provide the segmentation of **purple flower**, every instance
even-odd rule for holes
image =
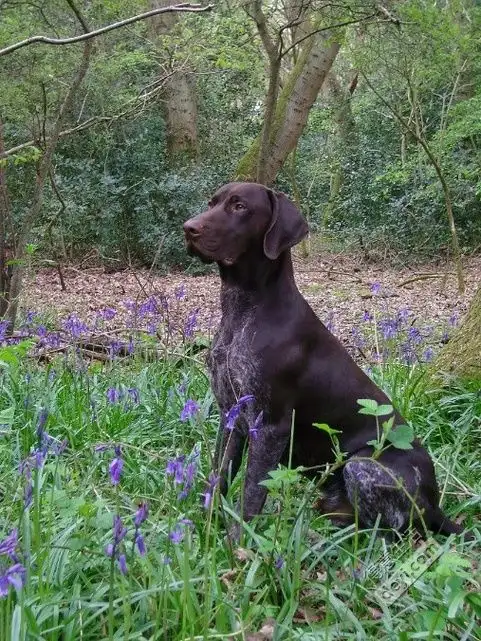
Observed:
[[[373,320],[373,316],[369,311],[365,310],[363,314],[363,319],[362,317],[363,322],[369,322]]]
[[[198,412],[200,408],[198,404],[194,400],[190,399],[186,401],[186,402],[182,410],[180,417],[181,422],[185,422],[190,419]]]
[[[125,537],[127,533],[127,529],[123,525],[121,518],[117,515],[115,515],[113,521],[113,529],[114,545],[117,546]]]
[[[249,427],[249,434],[252,438],[256,438],[259,430],[262,425],[263,417],[263,412],[261,409],[261,411],[256,418],[252,426]]]
[[[371,292],[374,296],[379,294],[381,288],[381,284],[379,282],[375,282],[370,285],[370,290]]]
[[[184,536],[184,531],[177,525],[169,534],[169,538],[172,543],[177,545],[178,544],[183,540]]]
[[[120,554],[118,558],[118,565],[120,570],[123,575],[126,575],[128,570],[127,571],[127,566],[125,554]]]
[[[415,363],[417,359],[417,357],[412,345],[412,344],[409,340],[401,345],[401,352],[402,358],[405,363],[409,365]]]
[[[15,527],[6,538],[0,542],[0,555],[8,555],[12,560],[16,560],[16,550],[18,543],[18,531]]]
[[[190,313],[185,324],[184,329],[184,334],[186,338],[190,338],[193,336],[195,328],[197,324],[197,317],[199,310],[198,308]]]
[[[455,311],[453,311],[448,320],[449,325],[452,327],[456,327],[458,323],[459,318],[457,312]]]
[[[0,598],[7,596],[11,585],[15,590],[20,590],[24,584],[26,571],[24,567],[18,563],[16,563],[1,574],[0,575]]]
[[[125,346],[123,341],[116,340],[112,340],[108,346],[108,351],[110,358],[114,358],[115,356],[119,355],[122,350],[123,350]]]
[[[171,557],[170,557],[166,555],[163,558],[163,564],[165,565],[169,565],[172,561]]]
[[[275,564],[274,564],[276,569],[279,570],[284,566],[284,560],[281,555],[276,558]]]
[[[353,340],[354,345],[358,348],[363,348],[366,342],[360,331],[358,327],[354,327],[351,329],[351,333]]]
[[[140,396],[139,391],[137,388],[128,388],[127,393],[130,398],[134,404],[139,404],[140,400]]]
[[[418,344],[422,342],[423,339],[420,332],[418,328],[417,328],[413,326],[409,328],[408,337],[409,335],[409,340],[413,342],[414,344]]]
[[[385,340],[388,340],[393,338],[397,335],[399,327],[398,320],[393,318],[387,318],[379,321],[378,326],[382,333]]]
[[[404,309],[399,310],[398,315],[398,319],[402,322],[406,321],[410,315],[412,313],[406,308],[402,308]]]
[[[115,317],[116,313],[117,313],[115,309],[106,307],[108,308],[106,308],[100,311],[99,312],[99,316],[105,320],[111,320]]]
[[[175,298],[179,301],[184,299],[186,294],[185,286],[183,283],[182,285],[175,289]]]
[[[114,447],[113,443],[99,443],[94,447],[94,451],[97,452],[104,452],[113,448]]]
[[[1,320],[3,321],[0,321],[0,342],[4,341],[6,334],[10,324],[10,321],[5,320]]]
[[[225,429],[232,431],[239,416],[242,410],[244,405],[255,400],[255,397],[252,395],[245,395],[239,399],[235,405],[227,412],[226,416],[226,420]]]
[[[183,463],[185,459],[184,454],[174,459],[167,461],[166,470],[166,475],[170,476],[174,476],[177,482],[181,483],[183,479]],[[180,481],[178,480],[180,477]]]
[[[80,336],[88,331],[88,327],[79,319],[77,315],[73,313],[68,316],[66,320],[63,321],[63,326],[64,330],[68,332],[74,338],[79,338]]]
[[[147,519],[148,515],[148,504],[145,502],[141,502],[135,514],[134,521],[135,526],[138,527]]]
[[[138,532],[135,537],[135,544],[137,547],[138,551],[141,556],[145,556],[146,552],[145,542],[143,536],[140,532]]]
[[[430,362],[433,360],[434,354],[434,350],[430,347],[428,347],[425,351],[423,355],[423,358],[425,362]]]
[[[120,456],[116,456],[112,461],[109,466],[109,470],[111,481],[114,486],[120,482],[120,478],[124,464],[123,460]]]
[[[219,476],[212,472],[210,472],[208,480],[208,487],[205,493],[203,494],[204,498],[204,508],[207,509],[210,507],[215,489],[219,482],[220,478]]]
[[[111,404],[115,404],[119,402],[120,401],[122,397],[122,392],[118,389],[113,387],[108,389],[106,393],[108,402]]]

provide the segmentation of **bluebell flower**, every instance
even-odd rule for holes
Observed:
[[[459,317],[456,311],[453,311],[448,320],[449,325],[452,327],[456,327],[458,323]]]
[[[4,342],[7,332],[7,331],[10,325],[10,321],[6,320],[1,320],[0,323],[0,342]]]
[[[0,575],[0,598],[7,597],[10,587],[12,587],[17,590],[20,590],[24,584],[25,580],[26,570],[21,564],[17,563],[3,571]]]
[[[118,565],[120,570],[123,575],[126,575],[128,570],[127,567],[126,558],[125,554],[120,554],[118,558]]]
[[[208,479],[208,487],[205,493],[203,494],[204,498],[204,508],[207,509],[210,507],[215,489],[219,483],[220,477],[213,472],[210,472]]]
[[[408,335],[410,340],[415,344],[418,344],[422,342],[423,338],[418,328],[417,328],[413,326],[409,328],[409,330]]]
[[[146,548],[145,543],[143,536],[139,531],[135,536],[135,544],[139,553],[141,556],[145,556],[146,552]]]
[[[392,318],[386,318],[380,320],[378,324],[380,330],[385,340],[393,339],[397,334],[399,330],[399,324],[398,319]]]
[[[87,325],[81,321],[75,313],[71,313],[62,323],[64,330],[70,334],[72,338],[79,338],[88,331]]]
[[[371,292],[374,296],[379,294],[379,293],[381,289],[381,285],[379,282],[375,282],[371,284],[370,289]]]
[[[185,337],[190,338],[193,336],[197,323],[197,317],[199,310],[198,308],[190,313],[185,324],[184,329],[184,333]]]
[[[185,403],[181,413],[180,418],[181,422],[185,422],[193,417],[200,409],[199,405],[194,400],[190,399]]]
[[[127,393],[130,398],[134,404],[139,404],[140,402],[140,397],[139,390],[136,388],[128,388]]]
[[[108,347],[108,351],[110,358],[113,358],[121,353],[125,346],[124,341],[114,340],[109,343]]]
[[[184,536],[184,531],[177,525],[169,534],[169,538],[172,543],[177,544],[178,544],[183,540]]]
[[[112,461],[109,466],[109,470],[111,481],[113,485],[118,485],[122,471],[124,463],[122,457],[121,459],[121,454],[120,447],[116,447],[116,456]]]
[[[107,307],[100,311],[99,312],[99,316],[105,320],[111,320],[116,316],[117,312],[115,309]]]
[[[423,358],[425,362],[430,362],[433,360],[434,356],[434,350],[430,347],[428,347],[425,351],[423,355]]]
[[[274,564],[276,569],[279,570],[284,566],[284,559],[279,555],[276,559]]]
[[[244,405],[255,400],[255,397],[252,395],[245,395],[238,400],[236,404],[227,412],[226,417],[225,429],[231,431],[235,428],[235,424],[242,410]]]
[[[186,294],[185,286],[186,285],[182,284],[180,286],[175,289],[175,298],[179,301],[184,299]]]
[[[148,515],[148,504],[145,502],[141,502],[135,514],[134,523],[136,527],[138,527],[147,519]]]
[[[3,539],[0,543],[0,555],[5,555],[16,561],[16,550],[18,543],[18,530],[15,528],[11,530],[10,534]]]
[[[332,333],[335,333],[335,331],[334,312],[330,311],[328,314],[327,319],[325,325],[328,330]]]
[[[365,310],[363,314],[363,319],[362,317],[363,322],[369,322],[373,320],[373,316],[369,311]]]
[[[114,387],[108,389],[106,393],[108,402],[112,404],[114,404],[118,403],[121,399],[123,395],[121,391],[121,390],[118,389]]]

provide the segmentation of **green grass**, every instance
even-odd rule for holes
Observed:
[[[2,383],[0,418],[0,540],[18,527],[18,561],[27,568],[24,587],[0,599],[0,640],[21,639],[55,641],[126,639],[279,639],[481,639],[481,601],[476,570],[480,544],[448,541],[447,551],[393,602],[380,595],[379,586],[386,583],[410,554],[408,540],[389,551],[388,578],[365,575],[361,568],[380,562],[383,542],[372,532],[359,532],[355,528],[337,529],[313,510],[315,487],[297,473],[281,473],[263,515],[243,528],[240,546],[233,549],[226,540],[224,519],[233,520],[243,478],[240,474],[222,505],[216,491],[212,504],[205,510],[202,494],[206,492],[217,423],[216,410],[203,366],[195,357],[165,358],[149,364],[135,356],[126,363],[88,364],[72,351],[44,367],[12,347],[2,350]],[[414,383],[417,370],[391,364],[374,372],[424,438],[435,459],[446,511],[453,517],[462,512],[471,526],[479,510],[481,481],[479,452],[481,399],[475,386],[437,394],[422,392]],[[23,499],[29,481],[18,467],[39,445],[37,427],[43,408],[49,411],[44,428],[54,440],[43,466],[31,469],[32,501],[26,509]],[[166,473],[167,462],[182,454],[196,462],[195,477],[184,500],[177,497],[183,486]],[[119,515],[128,531],[117,552],[126,556],[127,574],[121,573],[116,559],[106,556],[105,548],[112,540],[113,515]],[[149,518],[140,526],[148,553],[142,557],[135,547],[133,519],[140,502],[148,502]],[[113,485],[108,472],[118,444],[124,464],[119,484]],[[200,410],[186,422],[179,419],[186,400],[195,399]],[[123,400],[110,404],[106,391],[115,386]],[[51,449],[66,438],[67,448],[57,456]],[[14,562],[1,555],[0,573]],[[183,539],[175,544],[168,535],[178,529]],[[111,444],[108,450],[96,451],[98,444]]]

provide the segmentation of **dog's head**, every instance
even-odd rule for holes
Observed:
[[[228,266],[235,264],[248,250],[258,248],[269,260],[276,260],[280,254],[298,243],[308,232],[307,223],[293,203],[285,195],[255,183],[229,183],[218,190],[211,199],[207,210],[187,221],[184,226],[188,252],[199,257],[205,262],[218,262]]]

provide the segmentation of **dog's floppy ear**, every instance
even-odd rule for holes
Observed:
[[[272,204],[272,217],[270,225],[264,237],[264,253],[268,259],[274,260],[278,258],[281,253],[299,243],[308,234],[308,227],[307,223],[295,205],[289,200],[285,194],[268,189],[267,191]]]

